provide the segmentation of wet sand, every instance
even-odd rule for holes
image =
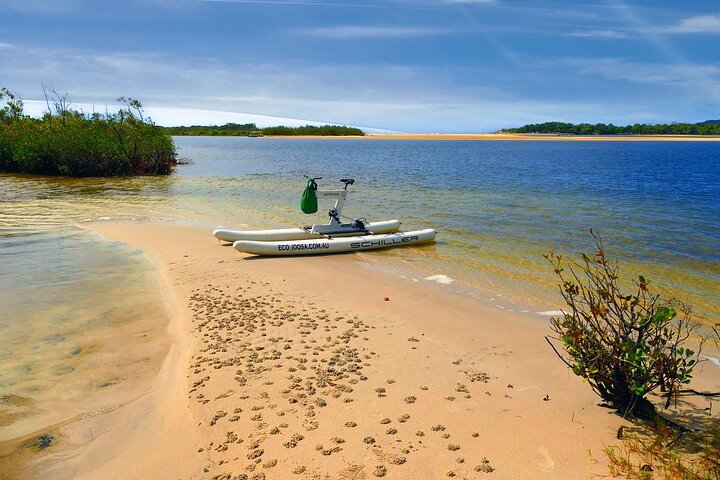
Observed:
[[[98,224],[92,229],[111,240],[142,248],[157,268],[173,316],[169,327],[173,344],[151,391],[139,400],[97,419],[96,434],[80,454],[56,463],[42,478],[133,479],[149,478],[268,479],[310,478],[373,479],[495,478],[499,479],[584,478],[591,473],[606,474],[601,449],[613,440],[623,420],[601,407],[589,388],[563,366],[544,342],[548,320],[492,309],[469,298],[449,293],[445,286],[402,279],[362,268],[362,255],[273,258],[248,257],[218,243],[204,230],[182,226],[141,224],[125,225]],[[587,458],[590,451],[599,462]]]
[[[95,425],[110,412],[115,412],[143,397],[153,384],[170,345],[165,333],[169,320],[152,265],[142,260],[140,252],[129,252],[94,235],[76,229],[69,233],[35,239],[25,251],[9,248],[3,250],[6,273],[0,294],[0,337],[0,480],[36,479],[35,468],[53,467],[57,460],[80,450],[103,430]],[[27,275],[19,271],[23,264],[27,269]]]
[[[541,135],[519,134],[469,134],[367,134],[363,136],[275,136],[267,135],[266,138],[311,138],[344,139],[387,140],[451,140],[474,141],[593,141],[637,141],[641,142],[656,141],[720,142],[720,136],[696,135],[630,135],[626,136],[600,135],[577,136],[571,135]]]

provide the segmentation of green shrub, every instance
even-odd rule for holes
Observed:
[[[1,89],[0,100],[7,101],[7,106],[0,110],[0,172],[16,172],[52,175],[83,176],[107,176],[171,174],[177,164],[176,150],[171,137],[145,117],[140,102],[133,99],[119,98],[124,105],[117,113],[87,115],[69,108],[65,97],[55,97],[55,113],[47,113],[39,119],[23,115],[21,103],[6,89]]]
[[[568,307],[564,315],[551,320],[551,327],[556,336],[548,337],[548,341],[558,355],[576,375],[583,377],[601,398],[622,414],[653,421],[657,420],[655,407],[645,396],[658,389],[666,394],[668,403],[682,386],[690,383],[699,353],[683,345],[697,327],[690,320],[690,309],[650,291],[650,281],[641,275],[625,287],[620,280],[618,263],[607,258],[601,238],[590,230],[597,248],[595,255],[583,255],[581,262],[567,261],[551,252],[546,255],[560,281],[560,292]],[[564,353],[559,352],[552,340],[561,343]]]

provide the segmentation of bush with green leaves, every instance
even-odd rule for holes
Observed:
[[[124,106],[117,113],[87,114],[71,109],[66,96],[53,95],[54,109],[49,106],[48,111],[41,119],[24,115],[21,101],[5,88],[0,93],[0,102],[4,101],[6,105],[0,109],[0,172],[13,172],[52,175],[65,175],[78,177],[171,174],[177,165],[177,156],[175,146],[171,137],[144,115],[140,102],[134,99],[118,99]]]
[[[555,335],[546,338],[556,353],[576,375],[583,377],[602,399],[622,414],[652,421],[658,420],[655,407],[647,398],[648,394],[659,389],[667,398],[666,408],[677,392],[692,380],[692,372],[698,361],[699,352],[686,347],[686,343],[697,327],[691,320],[690,309],[671,299],[666,299],[651,290],[649,280],[642,276],[631,282],[620,278],[618,263],[607,258],[601,237],[590,230],[597,249],[593,255],[584,254],[580,262],[569,260],[552,252],[546,255],[560,281],[560,292],[568,307],[564,314],[551,320],[551,327]],[[561,346],[562,352],[555,346],[558,342]]]

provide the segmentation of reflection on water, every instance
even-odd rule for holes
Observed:
[[[160,220],[163,212],[172,210],[174,202],[173,188],[173,179],[166,177],[146,177],[103,179],[75,179],[52,177],[18,176],[0,175],[0,229],[7,233],[17,233],[23,235],[25,231],[33,231],[70,223],[97,219],[107,216],[122,220],[129,220],[142,218]]]

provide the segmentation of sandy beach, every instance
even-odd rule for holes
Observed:
[[[481,134],[470,133],[436,134],[382,134],[370,133],[363,136],[277,136],[267,135],[263,138],[310,138],[343,139],[386,140],[429,140],[484,141],[606,141],[641,142],[656,141],[665,142],[669,141],[714,142],[720,141],[720,136],[696,135],[630,135],[626,136],[600,135],[577,136],[571,135],[540,135],[518,134],[499,134],[495,133]]]
[[[588,448],[597,453],[612,438],[621,420],[597,407],[594,396],[555,359],[543,340],[545,323],[485,309],[465,298],[449,296],[437,285],[418,285],[365,270],[355,256],[300,258],[250,259],[216,243],[206,231],[180,227],[137,225],[97,225],[95,230],[108,238],[145,249],[157,263],[178,302],[178,338],[185,347],[167,362],[179,370],[159,389],[155,414],[164,429],[136,432],[141,438],[127,443],[143,447],[128,448],[85,478],[145,478],[154,471],[163,478],[232,478],[241,473],[277,478],[372,478],[383,473],[389,478],[437,478],[453,472],[457,477],[480,478],[493,468],[493,478],[545,478],[550,472],[563,479],[598,468],[587,458]]]
[[[110,412],[80,419],[54,431],[60,442],[23,473],[30,478],[133,479],[200,479],[373,478],[410,479],[461,478],[536,479],[547,478],[574,479],[607,472],[602,447],[614,443],[619,425],[632,425],[598,404],[590,389],[564,367],[546,344],[547,318],[501,311],[449,291],[446,285],[400,278],[365,268],[362,255],[279,258],[248,257],[216,242],[206,230],[173,224],[93,224],[92,230],[110,240],[141,248],[156,268],[170,317],[168,332],[171,345],[160,370],[146,394]],[[720,370],[706,363],[697,386],[713,385],[720,377]]]

